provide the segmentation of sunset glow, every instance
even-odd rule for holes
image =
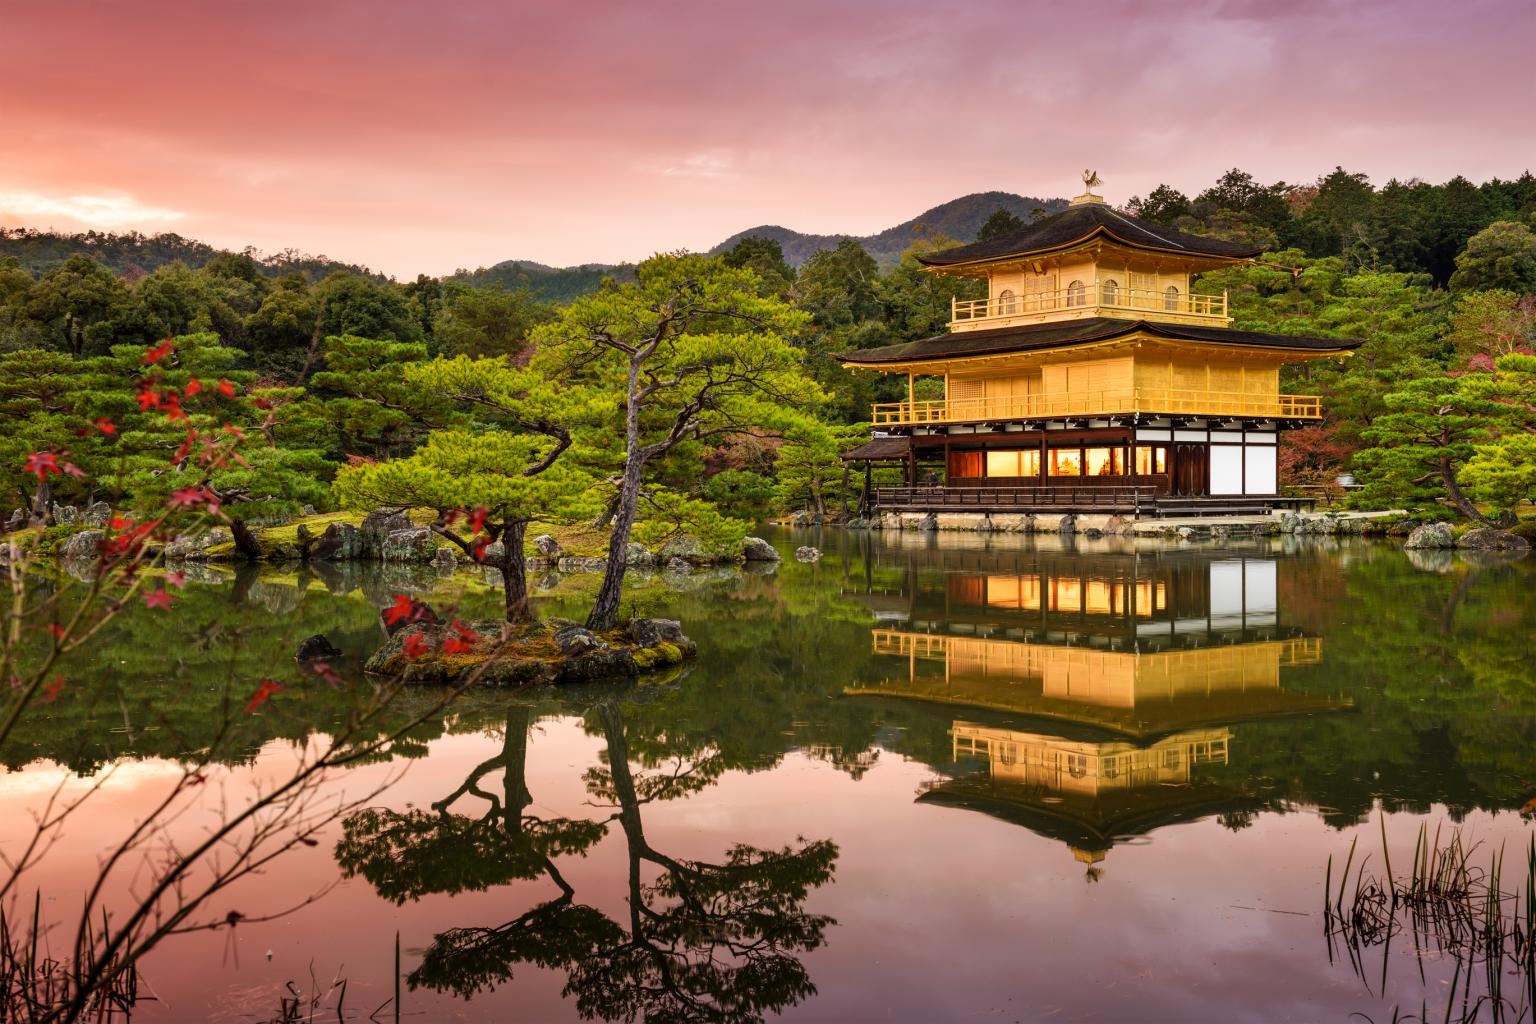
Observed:
[[[0,223],[38,227],[171,230],[227,247],[302,248],[407,277],[518,258],[554,264],[637,259],[661,248],[706,248],[742,228],[770,222],[815,232],[870,233],[966,192],[996,189],[1046,197],[1072,195],[1083,167],[1098,168],[1115,203],[1167,182],[1193,194],[1235,164],[1267,180],[1308,181],[1340,164],[1373,179],[1517,176],[1530,165],[1533,79],[1520,73],[1533,29],[1530,5],[1508,0],[1463,3],[1253,3],[1047,5],[792,1],[766,9],[714,3],[557,5],[480,2],[197,4],[153,0],[131,5],[100,2],[12,4],[5,14],[6,61],[0,67],[0,114],[8,140],[0,174]]]

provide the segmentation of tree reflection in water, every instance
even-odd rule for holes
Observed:
[[[453,928],[434,937],[408,984],[468,997],[512,980],[515,966],[526,963],[566,972],[565,993],[585,1018],[669,1022],[752,1021],[813,996],[816,989],[798,955],[821,947],[832,918],[803,910],[808,894],[831,880],[838,852],[831,840],[803,840],[776,850],[735,843],[716,863],[674,857],[655,849],[646,838],[642,809],[653,802],[680,797],[712,784],[720,773],[713,751],[668,750],[652,736],[642,771],[633,770],[623,712],[617,703],[605,700],[593,712],[606,742],[606,765],[587,772],[588,791],[614,811],[607,819],[542,818],[526,813],[532,802],[526,782],[526,744],[532,709],[510,709],[502,752],[478,766],[460,787],[427,810],[370,809],[349,817],[336,854],[346,875],[363,875],[381,895],[399,904],[432,893],[477,891],[543,876],[553,882],[561,894],[497,926]],[[555,864],[558,857],[585,854],[618,823],[627,863],[628,920],[621,923],[583,902]],[[485,801],[489,809],[479,818],[448,810],[465,795]],[[482,788],[482,781],[498,770],[504,774],[500,794]]]

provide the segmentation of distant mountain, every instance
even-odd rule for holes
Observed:
[[[710,250],[711,255],[726,251],[746,236],[763,236],[779,242],[790,265],[798,267],[817,251],[834,248],[843,237],[854,237],[884,266],[896,264],[919,230],[940,233],[965,243],[974,240],[982,225],[997,209],[1003,209],[1028,222],[1037,208],[1051,214],[1066,208],[1067,200],[1030,197],[999,191],[970,194],[932,208],[900,224],[870,236],[812,235],[775,225],[765,225],[737,232]],[[452,277],[476,284],[497,284],[509,288],[526,287],[547,301],[563,303],[595,290],[604,277],[611,276],[621,281],[634,279],[634,265],[588,264],[559,268],[528,260],[508,260],[483,269],[457,271]]]
[[[790,264],[798,267],[819,250],[834,248],[843,237],[855,237],[881,265],[895,265],[918,231],[937,232],[963,242],[972,241],[989,215],[1002,208],[1027,221],[1037,208],[1054,213],[1067,206],[1064,199],[1042,199],[995,191],[968,195],[952,200],[872,236],[811,235],[775,225],[763,225],[734,234],[709,251],[714,254],[727,250],[744,236],[759,235],[779,241]],[[178,260],[196,269],[224,250],[172,233],[158,234],[85,232],[76,234],[0,227],[0,258],[15,256],[28,271],[39,275],[77,253],[87,253],[118,274],[134,279]],[[634,264],[588,264],[559,268],[528,260],[510,260],[473,270],[460,269],[450,276],[476,284],[496,284],[511,288],[525,287],[546,301],[564,303],[596,290],[604,277],[633,281]],[[244,251],[256,259],[265,274],[276,276],[300,270],[315,281],[338,269],[386,280],[366,268],[292,250],[267,256],[249,248]]]
[[[941,233],[962,242],[973,241],[986,220],[998,209],[1003,209],[1028,222],[1037,208],[1051,214],[1066,208],[1067,200],[1026,197],[1006,192],[992,191],[967,195],[934,207],[915,217],[873,235],[854,236],[881,265],[896,264],[919,230]],[[817,251],[834,248],[845,235],[813,235],[776,225],[764,225],[736,233],[712,249],[711,254],[728,250],[744,237],[755,236],[766,237],[779,242],[789,263],[797,268]]]
[[[87,254],[117,274],[133,280],[166,265],[179,261],[194,269],[199,268],[224,251],[202,242],[172,233],[145,235],[137,232],[117,233],[93,231],[70,233],[0,226],[0,259],[14,256],[25,270],[39,275],[79,253]],[[335,270],[344,270],[383,280],[382,275],[374,274],[365,267],[340,262],[324,256],[305,255],[291,249],[278,254],[264,255],[251,247],[243,251],[257,261],[263,273],[273,277],[301,271],[313,280],[319,280]]]

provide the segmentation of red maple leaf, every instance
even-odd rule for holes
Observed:
[[[452,634],[442,643],[442,649],[445,654],[461,653],[469,651],[480,638],[479,634],[467,626],[460,620],[456,618],[451,620],[448,627]]]
[[[67,634],[67,628],[58,622],[50,623],[48,629],[51,635],[57,639],[63,639]]]
[[[430,646],[421,633],[413,633],[405,642],[403,650],[405,655],[412,660],[417,660],[430,652]]]
[[[159,608],[163,610],[169,610],[173,603],[173,597],[169,592],[162,588],[147,592],[143,596],[144,602],[147,608]]]
[[[65,686],[65,678],[61,675],[56,675],[51,683],[44,687],[43,692],[39,699],[42,703],[50,703],[54,701]]]
[[[128,518],[112,517],[109,522],[110,527],[115,530],[130,529],[134,527],[134,519]]]
[[[186,581],[185,573],[178,571],[166,572],[165,579],[166,584],[179,589],[184,588]]]
[[[415,600],[406,594],[398,594],[394,596],[393,604],[382,613],[385,623],[392,625],[403,622],[414,621],[418,614]]]
[[[284,687],[280,684],[273,680],[262,680],[245,707],[245,713],[251,714],[275,694],[283,691]]]
[[[173,422],[179,420],[186,419],[186,414],[180,405],[179,397],[173,392],[167,393],[164,408],[166,412],[168,420]]]
[[[483,505],[477,507],[469,517],[469,525],[470,529],[473,534],[478,534],[483,531],[485,522],[488,515],[488,511]]]
[[[194,377],[189,380],[183,389],[184,393],[188,398],[197,395],[201,391],[203,386],[199,379]]]
[[[217,385],[217,391],[226,397],[234,397],[236,392],[233,384],[229,380],[221,379]]]
[[[481,536],[474,541],[471,545],[470,552],[471,558],[476,562],[484,562],[484,551],[489,547],[492,542],[489,536]]]
[[[85,472],[71,462],[66,462],[61,465],[62,472],[76,478],[83,478],[86,476]]]
[[[95,424],[102,434],[107,435],[112,435],[117,432],[117,428],[113,422],[107,418],[103,417],[95,420]]]
[[[48,452],[34,452],[29,455],[24,466],[24,471],[35,474],[39,481],[43,481],[48,474],[61,472],[55,455]]]
[[[161,404],[161,397],[151,386],[147,385],[138,392],[136,397],[139,404],[139,411],[143,412],[153,408],[159,408]]]
[[[217,507],[217,503],[213,496],[205,489],[201,487],[192,487],[174,491],[166,503],[171,507],[195,507],[199,505],[206,504],[212,507]]]
[[[147,350],[142,359],[143,365],[151,365],[158,362],[174,350],[174,342],[172,338],[167,338],[159,344]]]

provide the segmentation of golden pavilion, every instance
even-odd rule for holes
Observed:
[[[1254,260],[1261,247],[1178,231],[1119,213],[1091,190],[1099,181],[1089,172],[1086,191],[1061,213],[1044,217],[1011,234],[918,257],[929,272],[987,281],[987,298],[953,302],[949,333],[908,343],[845,353],[839,357],[847,368],[907,375],[906,399],[873,407],[873,438],[844,459],[904,466],[906,486],[883,488],[870,497],[883,509],[1145,513],[1262,511],[1282,502],[1276,452],[1280,432],[1321,419],[1319,398],[1280,391],[1280,367],[1288,363],[1348,356],[1358,341],[1281,336],[1232,328],[1227,294],[1200,290],[1200,274]],[[941,398],[919,398],[919,379],[942,381]]]

